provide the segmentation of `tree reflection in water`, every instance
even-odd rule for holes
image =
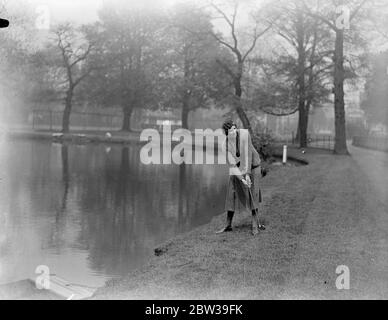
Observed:
[[[3,162],[9,166],[0,170],[7,170],[9,177],[5,182],[16,201],[2,197],[2,205],[8,206],[13,213],[10,217],[10,229],[6,232],[14,247],[29,248],[39,262],[48,256],[55,254],[51,259],[66,270],[73,268],[78,274],[98,275],[108,277],[124,274],[143,265],[159,243],[201,224],[208,222],[214,215],[222,213],[227,177],[227,170],[224,166],[201,165],[143,165],[139,159],[140,145],[112,146],[107,153],[103,145],[63,145],[43,143],[37,141],[19,142],[14,141],[8,147],[10,151]],[[21,263],[27,263],[22,254],[5,260],[13,261],[19,259]],[[16,232],[28,234],[33,233],[33,237],[17,237]],[[83,264],[87,266],[85,270],[75,267]],[[27,208],[21,208],[20,199],[24,200],[23,205]],[[12,255],[12,250],[6,254]]]

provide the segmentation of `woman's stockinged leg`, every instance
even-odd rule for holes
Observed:
[[[234,211],[228,211],[227,214],[227,227],[231,227],[230,228],[232,227],[232,222],[234,214]]]
[[[255,210],[252,210],[252,233],[253,235],[257,235],[259,233],[258,228],[258,224],[259,224],[258,222],[257,209],[253,209]]]
[[[227,211],[227,219],[226,226],[222,229],[216,232],[216,233],[220,233],[232,231],[232,222],[234,214],[234,211]]]

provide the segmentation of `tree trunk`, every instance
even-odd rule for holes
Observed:
[[[306,91],[306,97],[305,95],[306,100],[305,107],[305,120],[304,124],[306,129],[306,140],[307,138],[307,134],[309,122],[309,114],[313,99],[314,95],[314,62],[317,43],[318,35],[317,25],[315,25],[314,31],[314,35],[313,44],[311,49],[311,53],[309,61],[310,63],[309,67],[308,80],[308,87]]]
[[[306,116],[305,120],[306,132],[308,131],[309,121],[309,115],[311,104],[311,102],[308,98],[306,102],[305,113],[305,118]]]
[[[344,56],[344,33],[342,29],[337,29],[336,32],[335,48],[334,65],[334,91],[335,101],[334,105],[335,117],[335,140],[334,153],[339,154],[345,155],[349,154],[347,149],[346,140],[345,108],[344,97],[344,68],[343,64]]]
[[[299,142],[300,140],[300,126],[299,119],[298,117],[297,132],[296,130],[295,142]]]
[[[188,117],[190,110],[189,111],[190,89],[190,62],[188,54],[188,50],[189,50],[188,46],[185,46],[184,51],[184,86],[182,98],[182,109],[181,114],[182,128],[187,129],[188,129]]]
[[[250,122],[242,106],[241,98],[242,94],[241,79],[241,77],[236,77],[235,81],[234,79],[235,95],[236,100],[235,103],[235,108],[238,115],[242,123],[244,128],[249,130],[249,131],[252,135],[252,130]]]
[[[62,213],[66,210],[68,198],[69,184],[69,178],[70,180],[69,171],[68,151],[68,147],[66,144],[62,144],[61,150],[62,166],[62,180],[64,188],[64,191],[62,199],[62,204],[60,212]],[[59,218],[58,215],[57,218]]]
[[[306,92],[305,75],[306,69],[305,67],[306,63],[305,40],[304,19],[303,12],[299,10],[297,14],[297,39],[298,61],[298,76],[297,80],[298,88],[298,101],[299,119],[298,124],[299,136],[299,140],[300,148],[307,148],[307,141],[306,108]]]
[[[190,128],[188,126],[188,118],[190,110],[189,109],[186,101],[184,101],[182,105],[181,122],[182,120],[182,128],[186,129]]]
[[[248,118],[245,112],[242,107],[241,102],[242,101],[238,102],[237,101],[238,105],[236,106],[236,110],[239,117],[242,122],[244,128],[249,130],[249,131],[252,135],[252,130],[249,119]]]
[[[127,106],[123,108],[123,118],[122,131],[125,131],[130,132],[131,130],[131,118],[133,110],[133,108],[131,107],[127,107]]]
[[[72,106],[73,89],[71,88],[67,91],[66,96],[65,103],[65,107],[62,120],[62,132],[64,133],[68,133],[70,128],[70,118]]]
[[[307,146],[307,117],[305,107],[303,102],[303,107],[300,108],[299,113],[299,126],[298,124],[299,130],[299,142],[300,148],[306,148]]]

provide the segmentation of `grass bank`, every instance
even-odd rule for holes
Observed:
[[[377,201],[366,176],[352,157],[334,156],[329,152],[309,150],[303,156],[310,165],[296,167],[280,166],[271,171],[261,182],[264,193],[264,205],[262,209],[268,228],[255,237],[250,234],[250,216],[247,212],[236,215],[233,232],[219,235],[214,234],[224,224],[225,214],[217,216],[208,224],[174,238],[159,246],[160,255],[152,258],[147,265],[121,279],[109,282],[95,293],[94,299],[267,299],[388,298],[387,273],[387,224],[378,213],[385,208],[375,206],[382,203]],[[338,290],[335,285],[337,276],[336,269],[340,265],[347,265],[351,272],[351,290]]]

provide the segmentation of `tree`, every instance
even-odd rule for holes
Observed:
[[[165,55],[160,40],[165,26],[160,13],[146,7],[129,7],[123,2],[119,2],[119,5],[105,4],[99,13],[100,21],[98,25],[98,45],[100,52],[98,65],[103,64],[103,68],[94,74],[93,80],[90,84],[90,93],[94,95],[93,99],[101,105],[108,106],[120,106],[123,111],[123,119],[122,130],[130,131],[131,116],[136,108],[154,108],[158,106],[156,87],[161,69],[161,56]]]
[[[228,14],[227,10],[214,2],[210,2],[210,7],[215,14],[214,19],[221,19],[226,25],[230,34],[231,40],[225,39],[223,35],[214,31],[211,33],[215,40],[229,50],[233,55],[235,60],[232,66],[219,59],[217,61],[231,79],[234,87],[234,98],[233,104],[238,115],[244,127],[249,130],[252,131],[251,125],[241,101],[243,93],[242,80],[243,80],[245,63],[250,54],[252,53],[256,46],[258,39],[264,35],[271,27],[271,24],[261,29],[257,19],[255,19],[252,33],[250,35],[250,42],[246,49],[242,48],[241,43],[241,37],[239,37],[237,29],[237,24],[239,9],[239,2],[235,0],[232,3],[232,10],[231,14]]]
[[[286,85],[285,90],[286,94],[284,98],[290,97],[289,105],[295,104],[287,114],[298,112],[299,114],[297,137],[302,148],[307,147],[307,138],[308,118],[310,109],[313,103],[317,105],[328,99],[329,91],[324,83],[331,65],[328,61],[328,43],[331,39],[329,32],[322,27],[322,22],[315,20],[304,13],[301,0],[294,0],[292,1],[282,1],[277,3],[269,14],[275,18],[272,22],[273,26],[273,30],[285,43],[285,49],[281,50],[278,58],[272,61],[270,68],[277,75],[287,78],[282,82]]]
[[[75,90],[82,81],[87,78],[94,69],[94,68],[87,64],[87,60],[95,45],[85,37],[86,28],[76,29],[69,23],[64,23],[57,26],[53,31],[55,44],[56,48],[54,49],[53,45],[49,45],[46,49],[49,58],[51,56],[54,68],[56,67],[58,71],[58,78],[60,79],[58,83],[58,88],[65,93],[64,102],[65,100],[65,106],[62,121],[62,132],[66,133],[69,132],[70,124],[70,117],[72,109]],[[58,52],[59,56],[55,54]]]
[[[188,117],[190,112],[199,108],[205,108],[211,103],[216,104],[221,101],[230,88],[230,82],[225,80],[224,73],[215,60],[223,55],[222,49],[210,34],[212,27],[210,18],[206,12],[194,5],[188,4],[176,5],[170,17],[170,27],[164,40],[169,41],[169,53],[167,60],[169,76],[164,76],[165,85],[163,89],[169,92],[168,99],[164,102],[167,107],[172,107],[176,105],[182,110],[181,114],[182,124],[182,128],[188,128]]]
[[[304,1],[304,11],[310,16],[324,23],[335,35],[335,42],[333,58],[334,66],[334,72],[333,76],[334,80],[334,101],[335,123],[335,138],[334,153],[339,154],[348,154],[346,142],[345,108],[344,95],[344,87],[345,75],[344,58],[345,60],[344,51],[345,33],[344,31],[357,16],[361,10],[369,0],[345,0],[335,1],[333,0],[320,7],[320,2],[318,1],[316,6],[313,8]],[[339,17],[336,13],[338,9],[341,13]]]
[[[3,115],[23,111],[23,109],[27,111],[30,106],[29,102],[33,94],[33,89],[36,84],[32,81],[33,69],[29,62],[30,57],[36,50],[36,45],[37,35],[30,27],[33,22],[34,16],[30,6],[23,1],[23,6],[17,5],[9,1],[3,1],[0,5],[0,12],[1,16],[11,21],[8,28],[0,30],[0,75],[7,75],[0,78],[0,96],[1,106],[5,109],[0,111]],[[12,108],[7,107],[12,105]]]

